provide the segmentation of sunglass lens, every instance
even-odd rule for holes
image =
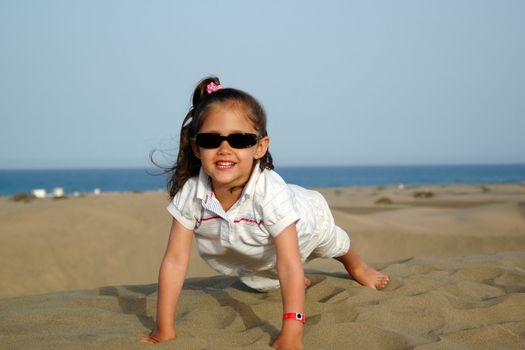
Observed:
[[[228,136],[228,143],[234,148],[248,148],[254,146],[257,142],[257,136],[254,134],[244,134],[240,133],[238,134],[232,134]]]
[[[198,147],[209,149],[217,148],[219,147],[222,141],[222,139],[220,135],[211,133],[203,133],[197,135],[195,141]]]
[[[210,133],[201,133],[196,135],[195,141],[198,147],[208,149],[213,149],[218,148],[223,141],[227,140],[228,144],[233,148],[239,149],[252,147],[257,144],[257,135],[253,134],[245,133],[241,133],[231,134],[227,136],[222,136],[218,134]]]

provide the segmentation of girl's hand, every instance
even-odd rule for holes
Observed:
[[[283,335],[283,333],[282,332],[272,345],[273,348],[280,350],[301,350],[303,349],[302,338],[299,334],[299,336],[287,335]]]
[[[156,344],[169,340],[177,338],[176,337],[175,331],[174,329],[170,331],[162,331],[158,329],[154,330],[149,336],[142,336],[140,339],[141,343]]]

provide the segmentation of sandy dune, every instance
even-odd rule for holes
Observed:
[[[306,310],[309,317],[304,337],[306,349],[525,349],[525,187],[521,185],[437,186],[410,188],[353,188],[321,190],[332,206],[337,223],[349,232],[354,245],[367,261],[391,276],[391,284],[383,291],[370,290],[349,279],[336,262],[316,260],[305,266],[313,284],[308,290]],[[134,349],[149,347],[137,342],[138,336],[148,333],[154,326],[156,295],[156,275],[166,242],[170,219],[164,208],[167,198],[161,193],[143,193],[94,196],[61,200],[43,200],[17,204],[4,197],[0,200],[0,348],[13,349]],[[178,339],[161,345],[156,348],[203,349],[266,349],[279,332],[281,307],[279,292],[255,293],[243,287],[234,277],[217,276],[196,255],[192,261],[177,315]],[[432,198],[415,198],[414,193],[423,191],[433,192]],[[394,203],[380,205],[373,202],[382,197],[389,197]]]

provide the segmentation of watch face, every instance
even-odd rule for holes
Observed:
[[[288,313],[283,313],[283,320],[292,319],[302,322],[304,325],[306,318],[306,317],[303,313],[297,312],[292,312]]]

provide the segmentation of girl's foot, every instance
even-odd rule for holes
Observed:
[[[362,285],[374,289],[381,289],[385,288],[389,281],[389,277],[366,264],[355,251],[351,247],[345,255],[334,258],[343,264],[345,268],[352,278]]]
[[[363,266],[358,268],[354,268],[351,274],[353,278],[359,283],[364,286],[375,289],[381,289],[385,288],[389,281],[389,277],[374,269],[366,264]]]
[[[305,289],[306,289],[311,286],[311,282],[312,283],[310,279],[306,277],[304,279]]]

